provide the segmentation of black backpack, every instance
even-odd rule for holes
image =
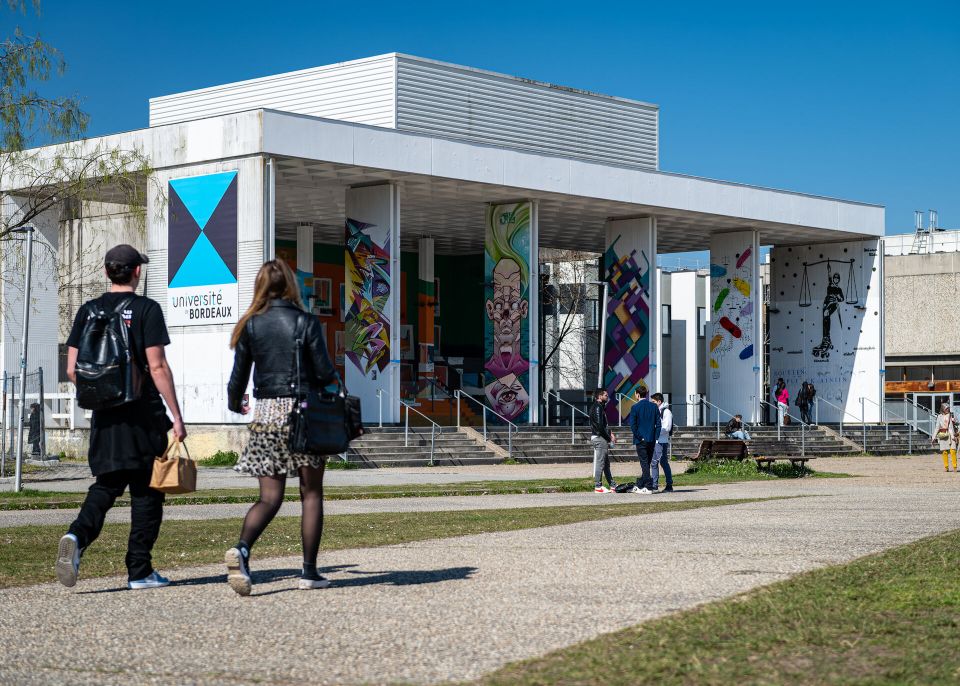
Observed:
[[[138,399],[141,393],[142,371],[133,360],[131,353],[128,328],[122,316],[123,312],[136,297],[132,296],[122,301],[112,310],[105,310],[100,299],[86,304],[87,315],[84,323],[75,366],[77,402],[82,409],[99,410],[120,406]]]

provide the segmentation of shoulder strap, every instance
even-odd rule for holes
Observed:
[[[306,323],[304,312],[298,313],[295,328],[295,341],[296,349],[295,353],[296,365],[296,374],[297,394],[298,398],[302,398],[302,378],[301,369]]]

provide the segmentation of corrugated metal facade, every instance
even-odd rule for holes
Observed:
[[[360,123],[591,161],[651,169],[658,169],[658,110],[656,106],[403,55],[391,54],[150,99],[150,126],[155,126],[261,108]]]
[[[613,98],[401,55],[397,67],[397,129],[595,161],[656,169],[658,165],[658,108],[653,105]]]
[[[281,74],[150,99],[149,108],[150,127],[254,109],[270,109],[386,127],[395,127],[395,57],[390,54],[376,57]]]

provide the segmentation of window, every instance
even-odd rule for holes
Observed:
[[[941,381],[951,381],[960,380],[960,366],[954,365],[939,365],[934,367],[934,372],[936,380]]]
[[[892,382],[899,382],[903,380],[904,370],[903,366],[886,366],[885,381]]]
[[[661,310],[660,327],[662,336],[671,336],[671,305],[667,304],[661,304]]]
[[[699,338],[705,338],[706,334],[707,319],[705,307],[697,307],[697,329]]]
[[[926,366],[920,366],[916,367],[906,367],[906,381],[929,381],[931,376],[931,368]]]

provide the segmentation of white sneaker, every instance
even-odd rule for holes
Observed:
[[[331,581],[321,575],[317,574],[316,577],[301,576],[298,583],[298,588],[301,590],[323,589],[331,586]]]
[[[77,583],[80,558],[80,550],[76,536],[68,533],[61,538],[59,542],[57,560],[55,566],[56,575],[61,584],[67,587],[73,587]]]
[[[128,581],[128,588],[132,590],[141,590],[165,587],[170,585],[170,580],[160,575],[155,570],[149,575],[141,580]]]
[[[238,594],[242,596],[249,596],[252,588],[252,583],[247,562],[239,548],[235,547],[226,551],[224,560],[227,566],[228,575],[227,580],[230,587]]]
[[[599,486],[601,487],[596,487],[594,490],[595,493],[608,493],[612,492],[611,489],[605,488],[607,487]]]
[[[635,485],[631,491],[632,493],[641,494],[650,494],[651,492],[650,490],[645,487],[643,488],[639,488]]]

